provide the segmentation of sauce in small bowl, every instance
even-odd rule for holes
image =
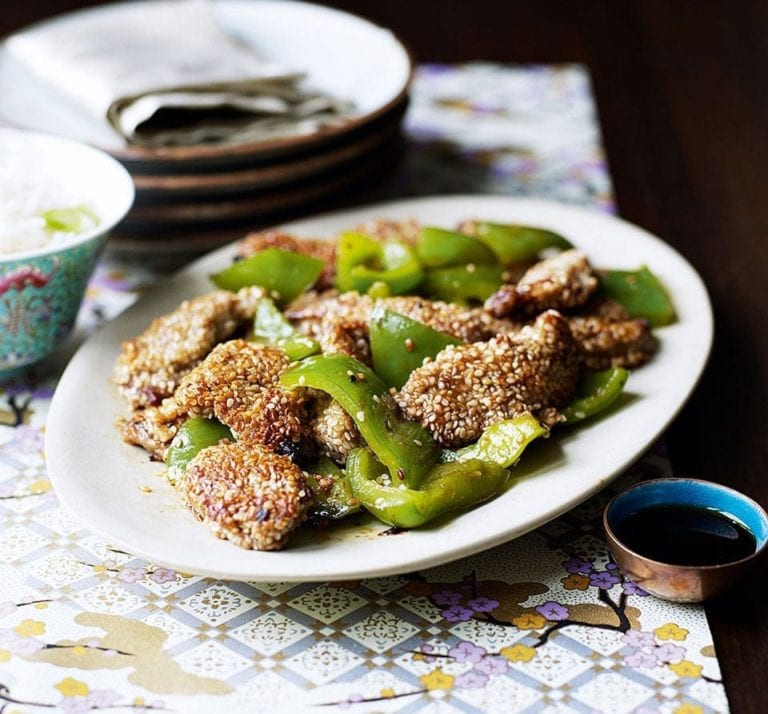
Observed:
[[[750,498],[732,489],[715,483],[695,479],[669,478],[641,483],[616,496],[605,509],[604,522],[609,548],[616,562],[624,573],[648,592],[664,599],[682,602],[696,602],[711,598],[725,590],[747,570],[765,549],[768,538],[768,516],[763,508]]]

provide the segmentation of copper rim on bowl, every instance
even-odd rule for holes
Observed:
[[[603,523],[610,552],[620,569],[632,580],[652,595],[675,602],[701,602],[719,595],[739,579],[765,551],[768,540],[768,514],[757,502],[732,488],[708,481],[689,478],[665,478],[643,482],[632,487],[613,498],[604,510]],[[616,533],[616,525],[631,513],[653,506],[690,506],[715,510],[744,526],[755,538],[756,550],[747,557],[714,565],[680,565],[661,562],[629,548]]]

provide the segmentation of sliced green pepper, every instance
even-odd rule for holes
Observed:
[[[337,520],[360,511],[360,503],[352,495],[346,473],[327,457],[322,457],[311,469],[306,472],[305,478],[316,500],[310,510],[310,518],[316,521]],[[327,485],[321,486],[318,476],[325,477],[325,481],[333,480],[330,489]]]
[[[390,287],[386,283],[379,281],[375,281],[368,289],[366,294],[374,299],[389,297],[392,293]]]
[[[575,397],[571,403],[561,411],[568,424],[576,423],[588,418],[606,409],[620,394],[630,373],[625,369],[618,367],[598,372],[586,372],[580,379],[577,385]]]
[[[182,424],[169,446],[165,454],[165,462],[168,467],[167,472],[168,479],[173,482],[182,475],[190,461],[203,449],[219,443],[223,439],[233,439],[230,429],[215,419],[208,419],[201,417],[192,417]]]
[[[284,305],[288,303],[315,283],[325,267],[322,261],[312,257],[276,248],[268,248],[235,263],[210,277],[213,283],[221,289],[236,291],[244,287],[260,286],[266,289],[271,297],[279,304]]]
[[[600,288],[603,294],[619,302],[629,313],[633,317],[646,318],[653,327],[663,326],[673,323],[676,318],[675,309],[663,286],[656,276],[645,265],[636,271],[608,270],[601,273],[600,278]]]
[[[85,205],[64,208],[56,208],[45,211],[40,214],[45,223],[44,229],[49,232],[55,232],[60,231],[74,233],[81,233],[92,229],[99,225],[100,221],[99,217],[93,209]]]
[[[298,332],[277,307],[270,298],[262,298],[257,304],[254,317],[252,342],[277,346],[285,352],[288,358],[295,361],[320,352],[320,345],[314,340]]]
[[[500,266],[468,264],[470,265],[432,269],[427,271],[422,291],[429,296],[446,302],[463,303],[471,301],[483,302],[489,297],[496,292],[503,282],[503,270]]]
[[[421,231],[416,247],[417,254],[422,263],[428,267],[444,267],[471,263],[478,264],[495,264],[497,260],[495,253],[482,241],[465,234],[433,227],[423,227]]]
[[[349,356],[340,354],[324,354],[307,358],[280,375],[280,384],[289,389],[299,387],[309,387],[328,393],[351,416],[364,440],[390,472],[393,482],[403,482],[407,487],[416,488],[437,459],[439,449],[429,433],[419,424],[401,419],[385,385],[371,369]]]
[[[571,243],[555,232],[535,227],[479,221],[471,224],[475,236],[487,245],[496,255],[501,263],[507,266],[533,259],[546,249],[552,248],[560,250],[565,250],[573,247]]]
[[[370,331],[370,344],[374,370],[387,386],[399,388],[406,382],[411,372],[422,365],[425,358],[434,356],[448,345],[461,345],[461,341],[454,337],[410,318],[377,305],[371,314]]]
[[[336,286],[341,292],[352,291],[364,293],[376,283],[384,283],[393,294],[403,294],[413,291],[423,280],[423,268],[413,248],[398,240],[376,241],[360,233],[346,232],[340,236],[337,248],[336,271]]]
[[[475,459],[438,464],[427,473],[419,489],[380,483],[383,467],[367,448],[357,448],[350,452],[347,463],[347,473],[352,494],[371,513],[384,522],[397,527],[408,528],[418,527],[447,512],[473,506],[497,494],[505,486],[510,472],[496,464]]]
[[[487,462],[494,463],[505,468],[511,467],[518,461],[527,445],[537,438],[548,434],[548,429],[542,425],[531,414],[525,414],[493,424],[484,430],[477,442],[456,451],[445,450],[441,456],[441,461],[462,461],[470,459],[477,459]]]

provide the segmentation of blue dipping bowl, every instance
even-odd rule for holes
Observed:
[[[734,489],[708,481],[684,478],[668,478],[643,482],[616,496],[605,509],[603,520],[609,549],[620,569],[646,591],[663,599],[679,602],[698,602],[712,598],[721,593],[737,581],[765,551],[768,540],[768,514],[757,502]],[[699,507],[716,510],[740,523],[755,537],[756,549],[754,553],[739,560],[721,564],[701,566],[686,566],[659,562],[629,549],[617,536],[615,528],[629,515],[650,507],[663,505]]]

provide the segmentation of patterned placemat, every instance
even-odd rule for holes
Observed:
[[[47,409],[56,383],[55,375],[0,385],[0,712],[116,710],[194,712],[352,711],[677,713],[726,712],[728,708],[703,607],[666,604],[626,581],[607,556],[598,518],[608,496],[635,480],[670,473],[661,445],[647,454],[605,492],[531,534],[477,556],[421,573],[343,583],[238,583],[199,578],[136,559],[87,532],[60,507],[46,474],[43,446]],[[460,191],[534,195],[612,210],[611,191],[587,74],[581,67],[508,67],[474,63],[462,66],[422,66],[417,76],[406,126],[411,141],[404,164],[389,190],[396,196]],[[103,260],[91,284],[78,329],[83,336],[124,309],[156,276],[147,269]]]

